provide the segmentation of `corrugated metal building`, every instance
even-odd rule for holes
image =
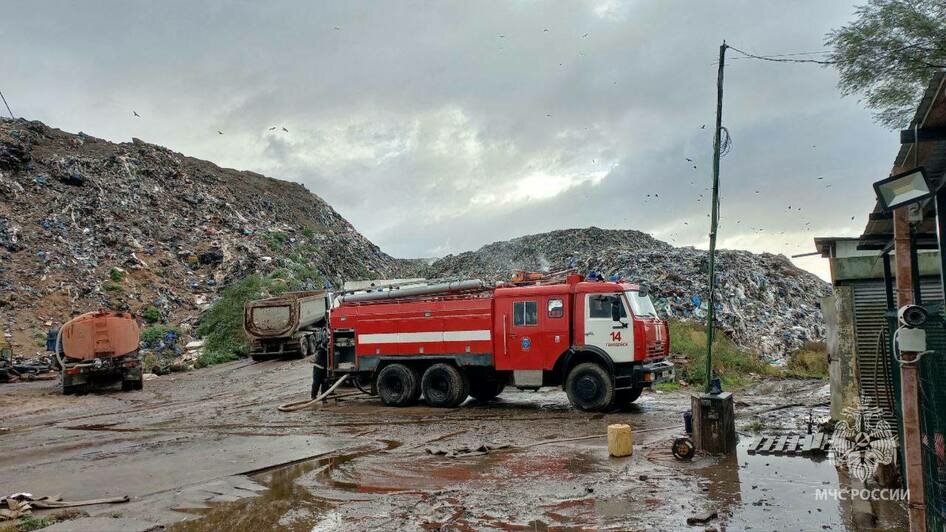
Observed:
[[[943,303],[946,260],[942,253],[946,237],[946,130],[946,72],[934,76],[917,110],[909,130],[901,131],[901,146],[890,176],[923,166],[935,195],[910,208],[912,213],[906,216],[907,207],[898,209],[897,231],[903,238],[895,243],[894,216],[876,204],[862,235],[857,238],[819,238],[814,241],[818,251],[830,261],[834,293],[822,304],[828,324],[828,343],[831,356],[832,416],[840,417],[844,407],[864,398],[883,408],[888,418],[896,420],[900,435],[901,469],[904,473],[903,449],[918,442],[905,440],[902,419],[904,399],[901,395],[900,364],[894,356],[892,338],[896,329],[896,301],[905,298],[925,307],[931,316],[926,325],[928,351],[916,364],[920,447],[925,516],[928,530],[946,530],[946,314]],[[895,283],[896,266],[893,253],[909,261],[909,282]],[[911,493],[911,515],[921,508]],[[904,290],[898,294],[894,286],[899,286]],[[873,181],[878,181],[884,176],[880,173]]]

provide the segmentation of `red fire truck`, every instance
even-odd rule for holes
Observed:
[[[582,281],[580,275],[568,275],[563,283],[488,286],[481,281],[464,281],[351,294],[338,296],[329,314],[327,350],[317,357],[313,388],[321,377],[330,382],[346,374],[372,388],[387,406],[406,406],[416,403],[422,395],[430,406],[456,407],[470,396],[482,401],[496,398],[508,384],[521,389],[537,389],[543,386],[563,386],[571,403],[580,410],[599,411],[635,401],[645,387],[673,378],[673,365],[665,360],[670,348],[667,324],[659,318],[646,292],[636,285],[620,282]]]

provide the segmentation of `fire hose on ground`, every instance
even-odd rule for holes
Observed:
[[[299,401],[285,404],[278,407],[278,410],[282,412],[291,412],[305,409],[314,406],[334,392],[334,390],[347,380],[349,376],[347,374],[343,376],[324,392],[311,400]],[[353,395],[355,394],[347,394],[344,396]],[[362,392],[357,392],[359,396]]]

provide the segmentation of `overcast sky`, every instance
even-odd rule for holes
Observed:
[[[707,246],[709,192],[718,47],[723,39],[741,49],[767,55],[823,50],[824,33],[850,20],[854,3],[838,0],[651,1],[371,2],[51,2],[17,0],[4,2],[0,87],[17,115],[116,141],[136,137],[227,166],[300,182],[329,202],[384,251],[399,257],[439,256],[530,233],[581,226],[638,229],[678,245]],[[874,201],[870,183],[888,174],[899,142],[896,134],[876,126],[856,99],[839,96],[834,70],[810,64],[769,63],[743,59],[731,51],[727,61],[724,124],[732,134],[732,152],[722,160],[722,247],[792,254],[813,251],[812,236],[859,235]],[[826,277],[823,259],[797,260],[798,264]]]

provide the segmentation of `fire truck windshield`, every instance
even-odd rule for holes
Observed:
[[[627,291],[626,293],[633,315],[641,317],[657,317],[657,312],[649,296],[641,296],[638,291]]]

